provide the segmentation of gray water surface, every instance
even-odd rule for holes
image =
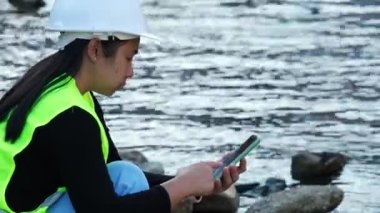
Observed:
[[[248,156],[249,170],[239,179],[241,183],[263,181],[269,177],[281,177],[292,183],[290,175],[290,157],[300,150],[340,152],[350,156],[351,160],[338,181],[345,192],[345,198],[337,212],[380,212],[380,70],[380,1],[362,0],[317,0],[313,1],[287,0],[257,1],[256,5],[236,1],[200,0],[185,1],[171,0],[144,0],[144,6],[151,29],[165,40],[160,44],[144,41],[135,63],[135,76],[124,89],[110,98],[100,97],[112,135],[117,146],[143,151],[150,160],[163,162],[168,174],[174,174],[178,168],[198,161],[219,159],[225,152],[234,149],[253,132],[259,133],[263,139],[260,148]],[[4,0],[0,1],[0,94],[7,90],[26,68],[55,50],[56,33],[48,33],[43,30],[52,1],[47,1],[48,5],[35,14],[18,14]],[[240,212],[255,200],[242,197]]]

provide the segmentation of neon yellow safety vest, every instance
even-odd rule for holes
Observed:
[[[103,125],[95,111],[94,102],[90,93],[88,92],[82,95],[78,89],[75,81],[72,77],[68,76],[61,81],[47,89],[39,98],[31,109],[27,117],[24,127],[20,136],[14,143],[5,142],[5,134],[7,119],[6,119],[0,123],[0,210],[8,212],[13,212],[6,203],[5,194],[6,189],[15,170],[15,156],[26,148],[32,139],[33,134],[37,127],[46,125],[56,116],[66,110],[74,106],[79,107],[92,115],[99,125],[102,144],[101,143],[104,159],[106,161],[107,161],[109,149],[107,136]],[[40,207],[32,212],[47,212],[47,207]],[[65,189],[60,187],[60,191]]]

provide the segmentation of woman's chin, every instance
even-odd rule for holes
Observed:
[[[123,90],[124,86],[125,88],[126,83],[124,82],[121,84],[120,85],[117,90]]]
[[[113,90],[109,90],[105,91],[106,90],[98,91],[93,91],[95,92],[102,95],[110,97],[111,96],[118,90],[116,89],[111,89]]]

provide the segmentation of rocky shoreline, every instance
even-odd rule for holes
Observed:
[[[321,213],[333,211],[340,205],[344,197],[344,192],[331,182],[339,177],[349,158],[339,153],[324,152],[320,153],[313,153],[304,151],[297,154],[292,157],[291,174],[293,179],[299,182],[291,185],[286,184],[285,180],[271,177],[266,180],[264,184],[259,183],[237,184],[222,193],[204,198],[201,203],[194,204],[191,200],[184,201],[181,207],[173,212],[180,213],[200,212],[233,213],[238,211],[241,196],[255,198],[255,200],[245,213],[303,213],[314,212]],[[122,159],[132,161],[145,171],[161,174],[165,173],[162,164],[158,162],[151,162],[141,153],[137,151],[128,151],[124,149],[118,149]]]

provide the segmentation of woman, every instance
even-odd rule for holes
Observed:
[[[62,49],[42,60],[28,70],[25,75],[0,99],[0,209],[6,212],[170,212],[183,200],[192,196],[210,195],[224,190],[237,181],[239,174],[246,170],[246,160],[241,161],[239,167],[233,166],[225,168],[221,180],[213,180],[213,170],[221,164],[217,162],[202,162],[180,169],[175,177],[164,176],[145,173],[132,164],[121,160],[106,127],[101,109],[92,92],[108,96],[124,86],[126,81],[133,76],[132,64],[134,55],[138,53],[140,36],[153,37],[147,33],[145,21],[138,0],[112,0],[104,1],[82,0],[56,0],[50,19],[50,29],[62,32],[59,40]]]

